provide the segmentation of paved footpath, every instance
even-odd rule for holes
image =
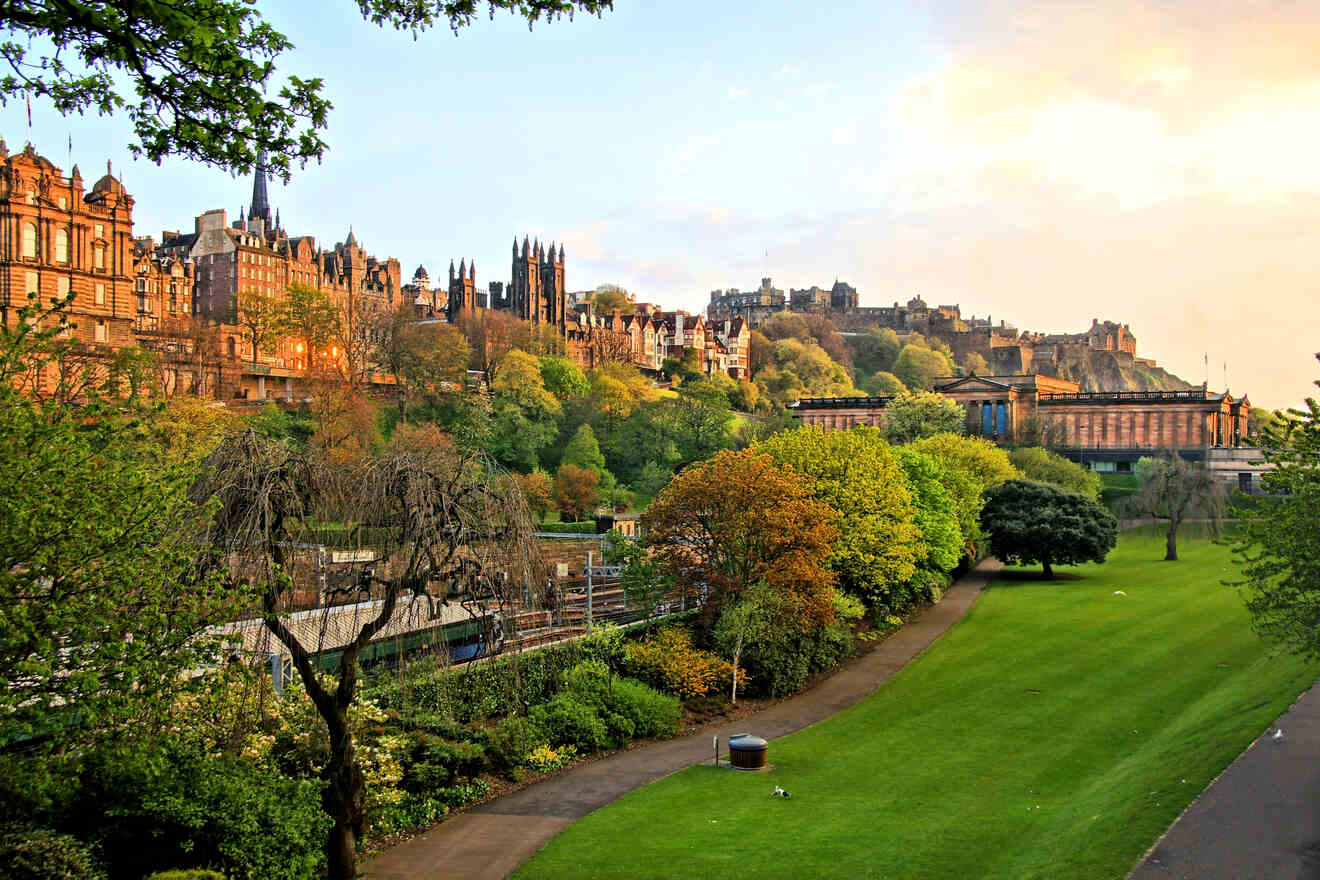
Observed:
[[[1311,688],[1200,795],[1132,873],[1129,880],[1320,880],[1320,761],[1320,683]],[[1284,730],[1284,740],[1276,743],[1270,735],[1276,727]]]
[[[426,833],[387,850],[363,866],[363,875],[371,880],[502,880],[574,821],[641,786],[682,769],[710,759],[713,735],[726,742],[729,735],[748,731],[769,739],[795,732],[851,706],[873,692],[959,620],[971,606],[1000,564],[988,559],[949,589],[942,601],[899,630],[869,653],[808,691],[738,721],[587,763],[439,824]]]

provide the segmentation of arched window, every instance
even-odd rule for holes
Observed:
[[[37,229],[34,223],[26,222],[22,226],[22,257],[28,259],[35,259],[37,256]]]
[[[55,242],[55,258],[58,263],[69,263],[69,234],[67,229],[61,228],[56,231]]]

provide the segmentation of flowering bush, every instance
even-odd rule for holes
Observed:
[[[536,772],[548,772],[557,770],[570,763],[577,757],[577,748],[572,745],[566,745],[556,749],[548,745],[541,745],[532,750],[525,760],[526,767]]]
[[[691,631],[680,627],[665,627],[641,642],[630,643],[625,647],[624,668],[627,673],[661,690],[675,694],[684,699],[703,696],[729,688],[733,671],[730,663],[712,653],[698,649],[693,643]],[[745,686],[745,673],[739,671],[739,689]]]

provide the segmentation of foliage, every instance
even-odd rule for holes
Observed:
[[[1263,427],[1259,441],[1265,459],[1273,468],[1261,479],[1264,490],[1279,495],[1270,503],[1238,509],[1240,522],[1234,546],[1235,560],[1242,570],[1241,584],[1255,629],[1263,636],[1309,656],[1320,656],[1320,453],[1320,403],[1308,397],[1303,408],[1291,410],[1279,423]]]
[[[667,402],[661,409],[664,425],[678,452],[680,465],[707,458],[730,445],[729,425],[732,419],[731,408],[727,394],[716,384],[705,378],[683,383],[680,387],[677,398]]]
[[[892,372],[909,390],[916,391],[920,390],[929,391],[933,388],[935,379],[952,376],[954,372],[954,366],[951,358],[942,351],[929,348],[915,341],[909,341],[902,348],[892,366]]]
[[[1188,545],[1184,565],[1159,567],[1159,579],[1150,577],[1156,541],[1126,532],[1104,566],[1085,565],[1067,590],[1007,571],[977,601],[974,611],[881,687],[846,711],[771,743],[772,780],[762,773],[717,773],[706,767],[690,767],[575,822],[519,870],[520,880],[577,876],[583,864],[606,865],[614,876],[722,877],[728,874],[732,847],[741,877],[914,877],[941,880],[988,877],[1060,880],[1126,877],[1188,805],[1314,682],[1318,667],[1275,651],[1244,626],[1240,598],[1215,584],[1230,560],[1226,549],[1205,541]],[[775,783],[792,792],[783,814],[767,796]],[[958,738],[957,749],[932,746],[933,730]]]
[[[567,693],[560,693],[545,703],[533,707],[529,713],[529,719],[548,736],[552,746],[571,746],[588,752],[610,747],[616,743],[606,723],[590,705]]]
[[[1138,491],[1124,501],[1123,510],[1130,515],[1164,520],[1166,525],[1165,561],[1177,561],[1177,533],[1183,520],[1194,517],[1208,520],[1217,527],[1222,517],[1227,492],[1222,482],[1203,464],[1189,462],[1174,450],[1164,450],[1156,457],[1143,457],[1137,463]]]
[[[328,349],[339,328],[340,314],[327,293],[317,288],[301,283],[295,283],[288,286],[281,304],[281,313],[278,320],[281,328],[299,340],[297,360],[303,360],[303,369],[310,373],[327,364],[334,364]]]
[[[160,871],[149,875],[145,880],[225,880],[224,875],[220,872],[208,869],[171,869],[173,870]]]
[[[543,773],[553,772],[573,762],[577,756],[577,750],[575,746],[569,745],[556,749],[548,745],[540,745],[535,747],[526,755],[524,762],[527,767],[534,772]]]
[[[731,664],[714,654],[698,649],[694,644],[691,631],[680,626],[665,626],[640,641],[627,643],[622,667],[627,674],[658,689],[685,699],[705,696],[732,684],[733,672]]]
[[[969,375],[986,376],[990,375],[990,369],[988,363],[983,355],[975,351],[971,351],[966,355],[961,366],[963,375]]]
[[[555,503],[561,515],[566,519],[577,520],[587,513],[595,509],[599,500],[599,475],[592,471],[581,468],[571,464],[563,464],[558,471],[555,480]]]
[[[833,616],[827,597],[835,576],[824,564],[839,533],[834,524],[840,514],[812,496],[808,480],[789,469],[778,469],[770,456],[749,450],[741,452],[721,452],[711,459],[688,467],[656,498],[641,520],[651,547],[666,564],[679,586],[694,592],[704,587],[709,591],[708,606],[713,612],[754,583],[764,581],[781,594],[792,617],[805,628],[827,623]]]
[[[925,568],[940,572],[952,571],[959,563],[963,546],[963,536],[959,526],[957,506],[945,487],[947,479],[939,462],[932,456],[907,448],[899,448],[894,450],[904,471],[916,510],[915,523],[921,531],[925,553],[920,564]]]
[[[884,435],[889,442],[899,444],[911,442],[918,439],[944,433],[961,433],[965,423],[965,411],[961,405],[940,394],[928,391],[902,391],[886,404]]]
[[[282,304],[275,298],[253,290],[240,292],[237,297],[236,306],[236,323],[245,330],[252,349],[252,361],[254,365],[258,362],[259,350],[270,342],[277,340],[284,326],[284,314]]]
[[[509,353],[492,384],[494,429],[492,439],[492,452],[501,463],[524,472],[529,471],[537,466],[541,451],[554,442],[557,435],[555,420],[561,409],[560,402],[544,387],[538,359],[522,351],[514,350]]]
[[[880,396],[891,396],[903,393],[908,390],[901,380],[891,372],[882,371],[877,372],[859,381],[857,386],[869,395]]]
[[[574,397],[585,396],[590,392],[590,386],[586,376],[576,364],[566,358],[548,355],[540,357],[540,368],[544,387],[562,401]]]
[[[395,377],[400,421],[406,421],[409,405],[433,406],[445,396],[462,389],[471,353],[466,339],[456,326],[445,324],[417,323],[411,303],[404,303],[395,311],[378,316],[375,327],[377,338],[375,344],[374,360],[380,367]]]
[[[1051,484],[1093,499],[1100,498],[1101,480],[1097,473],[1090,471],[1054,452],[1038,447],[1026,447],[1013,450],[1009,453],[1010,461],[1027,479]]]
[[[105,876],[89,847],[74,837],[46,829],[36,828],[30,829],[18,828],[8,830],[0,840],[0,875],[9,880],[104,880]]]
[[[546,742],[546,735],[538,726],[525,717],[519,716],[512,716],[501,720],[490,733],[487,749],[487,754],[496,769],[508,772],[527,763],[530,755],[540,746]]]
[[[215,640],[195,638],[209,623],[242,605],[246,597],[225,592],[215,578],[197,576],[192,564],[208,511],[186,498],[195,464],[156,442],[150,414],[129,403],[91,398],[78,406],[22,393],[14,377],[48,362],[43,347],[56,342],[57,327],[36,332],[28,325],[0,328],[0,457],[6,477],[0,489],[0,676],[0,744],[39,735],[57,738],[117,733],[125,723],[151,724],[181,685],[181,673],[211,659]]]
[[[632,314],[634,307],[634,296],[624,288],[611,284],[602,284],[597,287],[590,296],[590,300],[594,314],[602,316],[610,315],[614,310],[618,310],[625,315]]]
[[[590,425],[584,423],[578,429],[564,450],[561,460],[561,466],[568,465],[593,472],[600,478],[606,471],[604,457]]]
[[[982,536],[979,516],[982,505],[982,493],[987,489],[1021,475],[1012,465],[1006,452],[984,438],[945,434],[914,441],[910,446],[913,450],[932,456],[940,466],[939,477],[958,511],[958,524],[965,544],[964,551],[966,558],[973,560],[978,557]]]
[[[604,555],[607,564],[623,566],[619,578],[629,607],[643,611],[647,622],[651,619],[660,603],[674,588],[673,579],[665,567],[637,542],[612,532],[607,538]]]
[[[847,341],[852,350],[854,365],[859,374],[870,375],[881,373],[892,374],[893,365],[904,345],[897,333],[889,328],[872,327],[865,334],[848,338]]]
[[[1045,484],[1024,480],[1011,480],[987,490],[981,515],[982,527],[989,536],[991,553],[1006,563],[1041,563],[1045,577],[1053,577],[1053,564],[1078,564],[1086,562],[1102,562],[1117,541],[1117,522],[1112,513],[1092,499]]]
[[[206,754],[187,746],[166,743],[157,748],[104,749],[90,756],[82,770],[80,791],[66,808],[70,830],[82,838],[95,841],[114,876],[135,877],[181,865],[216,867],[235,877],[299,880],[312,876],[323,863],[322,843],[331,820],[320,810],[319,782],[288,777],[273,769],[244,760]]]
[[[824,396],[848,396],[856,392],[846,368],[834,361],[824,349],[812,342],[805,343],[796,338],[786,338],[770,343],[768,354],[768,364],[753,375],[761,392],[777,405],[783,406],[791,404],[803,397]]]
[[[520,474],[516,475],[521,490],[531,513],[539,519],[544,519],[545,514],[554,506],[554,485],[551,479],[544,471],[537,469],[528,474]]]
[[[809,490],[812,496],[837,513],[833,521],[837,532],[828,561],[844,590],[874,601],[906,604],[901,588],[911,578],[920,560],[926,555],[906,477],[897,457],[874,429],[862,428],[846,431],[829,431],[813,425],[778,434],[753,449],[770,455],[776,465],[810,477]]]
[[[784,626],[787,622],[782,615],[774,592],[761,582],[754,585],[734,601],[727,603],[721,612],[713,633],[715,644],[729,657],[733,672],[730,693],[730,702],[737,703],[737,685],[744,645],[759,643],[777,626]]]

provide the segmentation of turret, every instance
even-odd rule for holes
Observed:
[[[521,255],[523,258],[527,258],[529,255],[529,245],[528,238],[525,234],[524,238]]]
[[[475,260],[473,260],[470,265],[469,270],[469,279],[475,283],[476,277]]]
[[[512,252],[512,256],[516,259],[518,255],[518,246],[516,238],[516,234],[513,239]]]
[[[461,281],[466,279],[466,263],[465,259],[460,261],[459,272],[459,280]]]
[[[455,280],[455,267],[453,262],[451,258],[449,269],[449,276],[451,283]]]
[[[562,242],[559,249],[559,257],[558,261],[561,265],[565,262],[564,251],[564,247]]]

